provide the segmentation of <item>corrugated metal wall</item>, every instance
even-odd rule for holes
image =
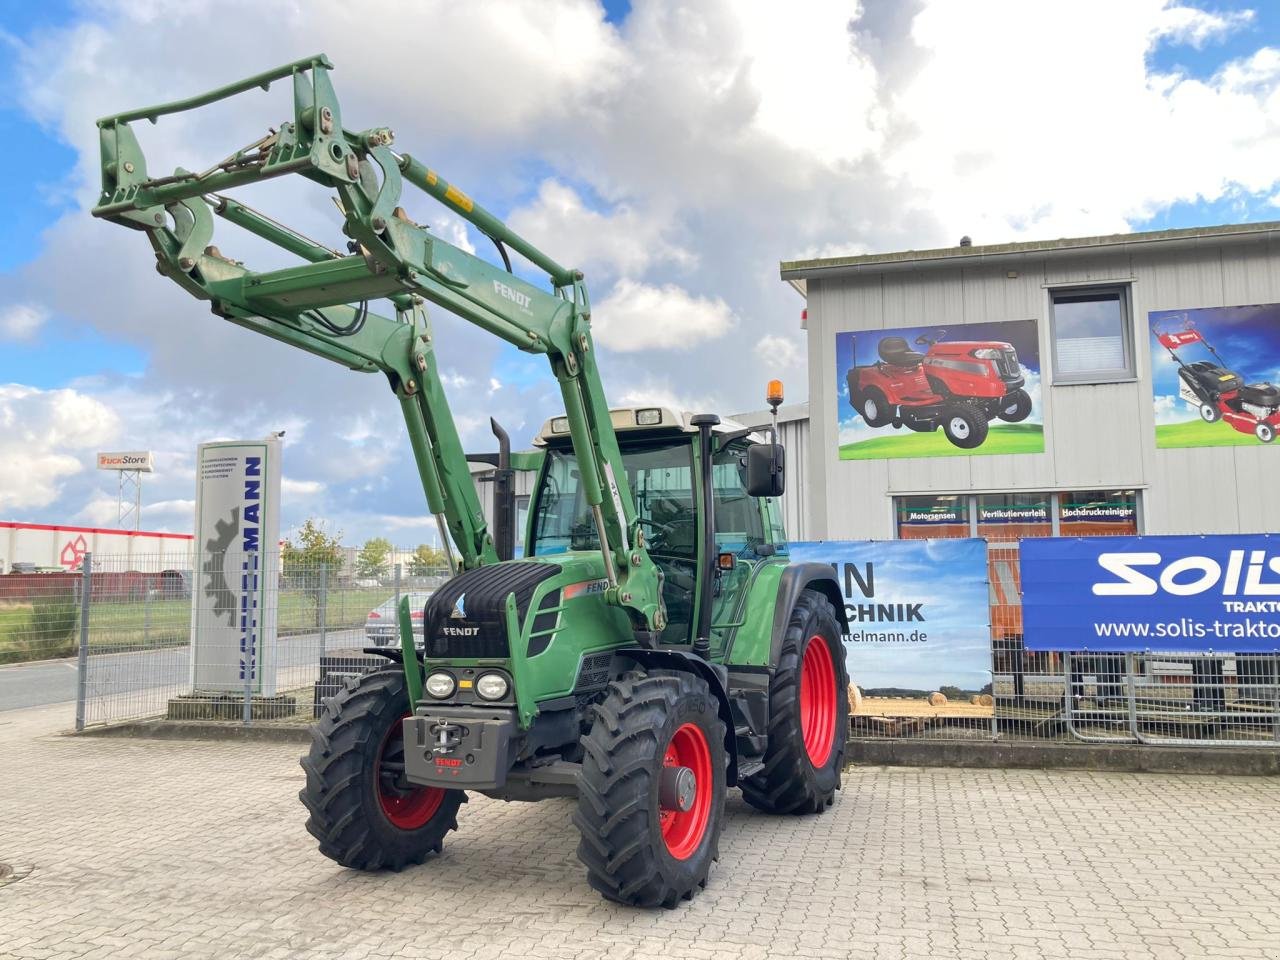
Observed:
[[[892,496],[909,493],[1124,488],[1142,488],[1145,533],[1280,531],[1280,501],[1273,493],[1280,462],[1280,445],[1156,450],[1147,313],[1152,310],[1280,302],[1280,242],[1263,233],[1249,240],[1059,254],[1039,252],[989,265],[956,266],[807,280],[811,431],[808,474],[814,484],[808,504],[808,536],[815,538],[887,538],[893,536]],[[837,456],[837,374],[834,356],[836,332],[937,324],[945,326],[1031,318],[1039,323],[1046,453],[873,461],[840,461]],[[1050,287],[1082,283],[1130,283],[1138,380],[1095,385],[1053,385],[1048,318]]]

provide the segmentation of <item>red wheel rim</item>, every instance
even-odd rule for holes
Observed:
[[[663,767],[687,767],[693,773],[695,784],[694,796],[689,811],[660,809],[660,825],[663,839],[670,855],[677,860],[687,860],[699,848],[706,832],[710,817],[714,786],[711,753],[707,739],[701,728],[692,723],[686,723],[677,729],[666,749],[663,761]]]
[[[398,782],[404,769],[403,719],[411,715],[407,713],[387,731],[380,750],[375,770],[375,786],[380,807],[389,822],[398,829],[411,830],[421,828],[434,816],[443,801],[445,792],[443,788],[420,786],[401,786]]]
[[[801,666],[800,703],[801,731],[805,749],[814,768],[823,767],[831,753],[835,735],[836,707],[835,670],[829,646],[824,637],[817,635],[811,637],[805,649]]]

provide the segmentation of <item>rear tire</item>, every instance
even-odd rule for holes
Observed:
[[[430,853],[440,853],[445,833],[457,829],[456,812],[466,799],[463,791],[412,785],[403,780],[403,737],[401,721],[410,712],[404,672],[397,667],[349,679],[340,694],[326,702],[325,713],[311,729],[314,742],[301,764],[306,773],[306,785],[298,796],[310,814],[305,826],[325,856],[349,868],[371,871],[383,868],[398,871],[408,865],[422,863]]]
[[[1025,389],[1019,388],[1006,396],[998,413],[999,419],[1012,423],[1018,423],[1024,421],[1032,411],[1032,401]]]
[[[593,707],[593,722],[582,742],[584,754],[575,822],[581,837],[577,855],[586,867],[589,884],[608,899],[631,906],[672,908],[706,886],[712,862],[718,859],[718,842],[723,819],[727,762],[724,725],[706,681],[689,673],[665,673],[646,676],[630,676],[612,683],[603,702]],[[684,780],[689,809],[683,812],[672,802],[671,785],[680,776],[663,772],[682,769],[692,772],[692,784]]]
[[[973,449],[981,445],[988,436],[989,426],[987,419],[979,409],[970,403],[962,401],[952,403],[942,414],[942,426],[947,439],[954,445],[962,449]]]
[[[861,412],[864,420],[869,427],[878,428],[887,425],[892,420],[892,411],[884,393],[878,387],[868,387],[861,395]]]
[[[741,783],[744,800],[752,806],[771,814],[818,814],[833,805],[835,791],[839,789],[848,729],[848,682],[840,626],[830,600],[814,590],[803,590],[788,620],[775,672],[770,683],[770,721],[763,770]]]
[[[1198,409],[1202,420],[1208,423],[1214,423],[1221,419],[1221,412],[1214,404],[1207,403],[1201,403]]]

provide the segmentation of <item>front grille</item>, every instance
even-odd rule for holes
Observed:
[[[610,666],[613,656],[611,652],[584,655],[582,659],[574,692],[581,693],[603,688],[610,680]]]
[[[473,569],[451,579],[428,599],[424,611],[424,620],[427,656],[433,658],[508,658],[509,650],[505,611],[508,596],[515,595],[518,619],[522,624],[537,585],[560,572],[558,565],[534,561],[509,561]]]
[[[1021,371],[1017,356],[1016,350],[1012,349],[1000,350],[1000,357],[995,361],[998,373],[1003,378],[1012,379],[1021,375]]]

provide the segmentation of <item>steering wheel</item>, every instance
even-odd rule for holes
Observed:
[[[928,335],[924,334],[919,335],[914,341],[916,345],[930,346],[942,339],[946,332],[944,328],[938,328],[935,333],[934,339],[930,339]]]
[[[672,532],[675,524],[659,522],[648,518],[637,517],[636,522],[653,528],[655,532],[664,534]]]

